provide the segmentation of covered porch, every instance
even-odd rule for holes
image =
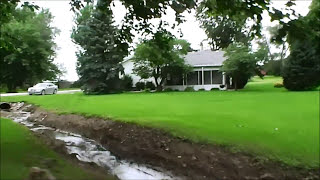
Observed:
[[[170,88],[174,90],[178,90],[182,91],[186,89],[188,87],[193,87],[196,91],[200,89],[203,89],[208,91],[214,88],[215,89],[225,90],[226,78],[225,74],[219,71],[219,67],[194,67],[193,71],[189,73],[186,75],[168,77],[166,83],[165,88]]]

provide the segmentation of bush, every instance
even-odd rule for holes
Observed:
[[[320,54],[313,46],[311,42],[305,41],[304,42],[300,42],[291,47],[291,52],[289,56],[285,61],[282,74],[283,78],[283,84],[286,89],[295,91],[310,90],[315,88],[320,85]]]
[[[152,91],[148,88],[147,88],[143,90],[143,92],[148,93],[150,93]]]
[[[205,91],[205,89],[203,88],[199,89],[197,90],[199,91]]]
[[[162,91],[166,92],[170,92],[175,91],[171,88],[166,88]]]
[[[195,91],[193,87],[188,87],[183,91],[187,92],[191,92]]]
[[[284,87],[283,83],[275,83],[274,86],[276,88],[280,88]]]
[[[267,72],[267,76],[268,75],[280,76],[281,75],[282,67],[282,60],[272,60],[268,61],[264,66],[264,70]]]
[[[145,89],[146,85],[144,82],[137,82],[136,85],[136,90],[140,91]]]
[[[122,79],[122,89],[127,91],[131,91],[133,88],[132,89],[133,85],[133,80],[131,76],[127,75],[125,75]]]
[[[211,91],[219,91],[219,88],[211,88],[210,92]]]
[[[155,90],[156,88],[155,84],[153,82],[149,81],[145,83],[147,84],[145,85],[147,89],[148,88],[151,90]]]
[[[225,88],[225,85],[221,84],[223,85],[218,86],[221,88]]]

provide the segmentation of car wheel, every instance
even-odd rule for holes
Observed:
[[[53,92],[53,94],[56,94],[57,92],[56,88]]]
[[[41,95],[45,95],[45,90],[42,90],[41,93]]]

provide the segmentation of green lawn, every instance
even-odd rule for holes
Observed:
[[[44,165],[45,161],[47,161],[51,159],[56,160],[56,164],[50,169],[51,173],[58,179],[64,179],[68,180],[73,179],[100,179],[102,178],[92,173],[87,172],[62,159],[59,155],[54,152],[47,147],[26,128],[8,119],[4,119],[0,119],[1,127],[1,168],[0,179],[7,180],[27,179],[29,172],[30,168],[34,166],[44,168],[49,168]]]
[[[177,136],[184,136],[194,141],[213,143],[231,146],[235,149],[251,153],[261,157],[276,159],[291,165],[316,168],[319,166],[319,92],[315,91],[305,92],[290,92],[282,88],[274,88],[273,83],[281,82],[281,78],[267,77],[263,80],[254,77],[244,90],[236,91],[190,92],[146,93],[131,93],[111,95],[87,96],[80,93],[59,95],[8,97],[2,99],[8,101],[25,101],[39,105],[44,108],[61,112],[108,117],[118,120],[131,122],[163,129]]]

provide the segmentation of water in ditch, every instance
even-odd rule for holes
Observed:
[[[30,112],[26,112],[19,110],[23,104],[18,104],[14,106],[16,108],[13,113],[15,113],[11,117],[14,121],[24,125],[32,131],[43,131],[41,132],[49,131],[53,132],[56,139],[64,142],[66,147],[69,154],[75,154],[78,160],[85,162],[92,162],[104,168],[114,175],[121,179],[129,180],[130,179],[145,179],[143,180],[152,179],[180,179],[172,176],[170,173],[161,172],[145,165],[141,165],[123,160],[119,160],[106,149],[94,140],[84,137],[78,134],[68,132],[53,128],[40,125],[36,125],[35,123],[28,121],[28,117],[32,114]]]

